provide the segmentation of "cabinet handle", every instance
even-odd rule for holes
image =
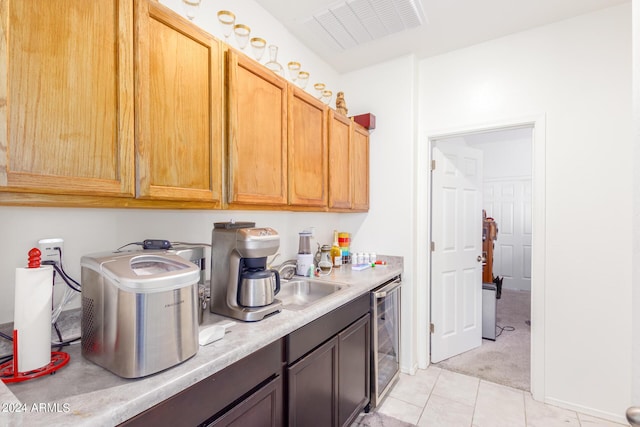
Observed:
[[[394,290],[400,286],[401,286],[401,282],[400,278],[396,278],[395,280],[391,282],[386,285],[381,289],[378,291],[374,291],[373,294],[376,299],[380,299],[386,297],[388,293]]]

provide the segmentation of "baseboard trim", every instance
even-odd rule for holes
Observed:
[[[599,410],[581,405],[579,405],[561,400],[552,398],[546,398],[544,403],[566,409],[575,411],[579,413],[589,415],[598,418],[627,425],[626,418],[624,414],[621,415],[604,411]]]

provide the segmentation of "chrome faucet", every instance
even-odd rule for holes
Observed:
[[[281,279],[286,280],[290,280],[296,272],[297,268],[297,261],[294,259],[284,261],[284,262],[278,266],[274,267],[280,275]]]

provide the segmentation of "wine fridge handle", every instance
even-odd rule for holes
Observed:
[[[388,293],[389,293],[397,288],[401,286],[401,280],[398,276],[396,279],[384,286],[380,289],[376,291],[372,292],[375,299],[380,299],[386,297]]]

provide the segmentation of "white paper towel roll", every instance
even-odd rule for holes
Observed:
[[[16,268],[14,319],[14,329],[17,333],[18,368],[19,372],[25,372],[41,368],[51,363],[51,317],[53,268],[47,265],[36,268]]]

